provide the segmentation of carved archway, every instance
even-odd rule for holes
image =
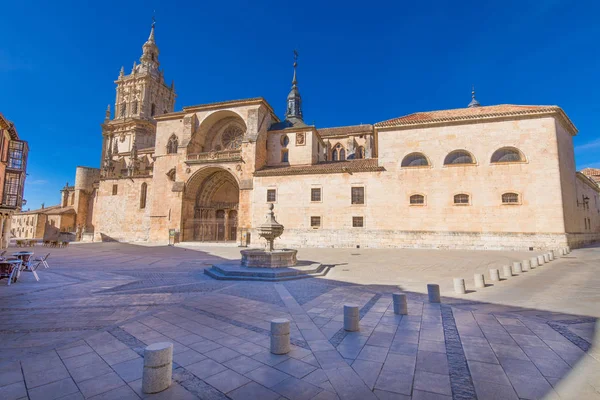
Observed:
[[[197,173],[188,181],[184,198],[183,222],[184,234],[183,240],[192,241],[214,242],[233,241],[237,240],[237,219],[239,203],[239,186],[235,177],[229,172],[220,168],[208,168]]]

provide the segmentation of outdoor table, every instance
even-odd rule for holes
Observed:
[[[0,260],[0,277],[6,277],[10,280],[12,270],[15,268],[20,268],[22,264],[22,261],[18,259],[14,260]],[[18,272],[20,272],[21,271],[17,271],[17,273],[14,277],[14,278],[15,283],[18,278]],[[8,285],[9,285],[13,282],[8,281]]]

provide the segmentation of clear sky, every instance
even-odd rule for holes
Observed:
[[[300,51],[298,78],[306,122],[325,127],[377,122],[413,112],[464,107],[469,103],[472,83],[482,105],[505,104],[561,105],[580,131],[575,140],[577,168],[600,167],[598,122],[600,114],[600,2],[554,0],[458,1],[276,1],[55,1],[3,1],[0,31],[0,111],[15,124],[22,138],[29,141],[30,153],[25,194],[30,209],[59,203],[59,188],[73,181],[76,165],[99,167],[102,122],[107,104],[114,108],[115,88],[114,82],[122,65],[128,73],[141,55],[141,47],[148,36],[153,13],[156,9],[156,38],[167,83],[174,79],[177,94],[176,111],[188,105],[263,96],[282,117],[291,80],[293,49]]]

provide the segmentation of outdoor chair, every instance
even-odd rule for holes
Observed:
[[[12,282],[13,283],[15,282],[19,275],[19,273],[22,267],[22,264],[20,263],[14,265],[9,275],[8,274],[8,279],[7,286],[10,286]]]
[[[40,264],[42,264],[42,262],[39,262],[33,266],[31,262],[27,268],[20,268],[22,272],[31,272],[36,280],[37,281],[39,282],[39,277],[36,271]]]
[[[36,266],[40,264],[41,264],[45,267],[43,268],[49,268],[49,266],[47,262],[47,260],[50,255],[50,252],[43,257],[37,257],[32,260],[32,262],[37,262]]]

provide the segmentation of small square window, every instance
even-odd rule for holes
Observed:
[[[363,227],[364,225],[364,219],[361,215],[360,217],[355,216],[353,217],[352,218],[352,226],[355,227]]]
[[[351,204],[364,204],[365,202],[364,191],[364,187],[352,187],[351,190]]]
[[[117,195],[118,191],[118,185],[114,184],[112,187],[112,195]]]
[[[268,189],[267,192],[267,202],[275,202],[276,200],[276,190],[274,189]]]
[[[319,216],[311,216],[310,222],[312,228],[319,228],[321,225],[321,217]]]
[[[321,188],[311,188],[311,202],[320,202],[321,200]]]

